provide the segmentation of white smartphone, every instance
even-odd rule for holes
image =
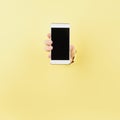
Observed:
[[[51,59],[50,63],[53,64],[70,64],[70,24],[66,23],[52,23],[51,26],[51,39],[53,43],[52,44],[53,48],[51,52]]]

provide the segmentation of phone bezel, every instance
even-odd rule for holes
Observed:
[[[51,29],[53,28],[69,28],[69,32],[70,30],[70,24],[68,23],[51,23]],[[70,64],[70,51],[69,53],[69,60],[52,60],[51,58],[50,63],[53,64]],[[69,51],[70,49],[70,31],[69,33]],[[51,34],[52,34],[52,30],[51,30]],[[52,38],[51,37],[51,39],[52,39]]]

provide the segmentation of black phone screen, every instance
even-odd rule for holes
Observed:
[[[51,28],[51,38],[53,42],[53,44],[52,42],[53,50],[51,52],[51,59],[54,60],[69,60],[69,28]]]

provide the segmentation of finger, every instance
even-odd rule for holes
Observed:
[[[72,45],[70,47],[70,55],[72,59],[74,56],[75,47]]]
[[[71,54],[70,52],[71,60],[70,58],[72,64],[74,61],[75,56],[76,52],[76,50],[74,46],[73,45],[69,46],[71,47]]]
[[[45,43],[47,46],[51,46],[52,44],[52,40],[46,40]]]
[[[72,52],[75,48],[73,45],[70,45],[70,49]]]
[[[48,56],[48,58],[51,58],[51,52]]]
[[[76,52],[76,50],[74,48],[71,54],[72,59],[74,59]]]
[[[51,34],[49,32],[47,36],[50,40],[51,37]]]
[[[48,52],[49,52],[54,48],[52,46],[48,46],[44,49]]]

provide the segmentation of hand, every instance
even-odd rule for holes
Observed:
[[[45,41],[45,46],[46,44],[45,50],[50,53],[48,56],[50,59],[51,57],[51,50],[53,49],[52,44],[51,35],[49,34],[47,35],[48,39],[48,40]],[[70,59],[71,63],[74,62],[75,55],[76,51],[74,46],[72,45],[70,45]]]

